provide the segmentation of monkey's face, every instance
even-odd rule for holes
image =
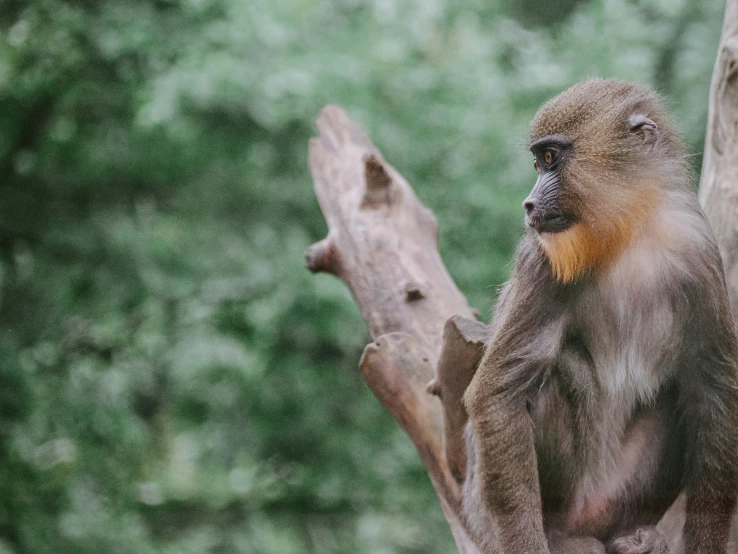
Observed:
[[[568,191],[564,184],[564,180],[562,171],[571,153],[572,142],[561,136],[554,135],[545,137],[533,143],[530,147],[534,157],[534,166],[538,174],[535,186],[523,204],[526,214],[525,218],[526,224],[536,230],[539,234],[558,233],[565,231],[577,223],[579,218],[574,208],[576,203],[572,197],[572,191]]]
[[[544,240],[553,239],[581,223],[597,231],[596,236],[607,239],[615,231],[607,227],[621,224],[642,207],[647,181],[658,182],[664,169],[654,148],[660,134],[658,126],[650,117],[660,117],[660,108],[654,94],[647,89],[630,83],[614,80],[592,80],[578,84],[549,101],[537,113],[531,125],[531,150],[538,176],[535,186],[523,204],[526,214],[526,223]]]
[[[661,201],[666,185],[684,172],[678,154],[684,150],[671,130],[655,95],[647,88],[621,81],[594,79],[577,85],[555,97],[540,108],[531,124],[530,147],[539,177],[524,204],[526,224],[535,232],[557,278],[564,282],[571,281],[586,273],[603,268],[625,247],[635,231]]]

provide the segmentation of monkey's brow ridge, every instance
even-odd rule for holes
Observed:
[[[572,142],[564,136],[559,134],[552,135],[547,135],[537,139],[531,143],[529,149],[533,152],[544,149],[545,147],[554,146],[563,150],[571,146]]]

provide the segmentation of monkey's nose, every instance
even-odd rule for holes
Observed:
[[[531,214],[535,208],[535,202],[529,198],[523,202],[523,206],[527,215]]]

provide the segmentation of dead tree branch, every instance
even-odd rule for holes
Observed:
[[[441,405],[425,391],[441,354],[444,323],[453,315],[473,320],[475,314],[446,271],[437,249],[437,225],[433,214],[421,204],[404,178],[388,164],[362,131],[339,107],[329,106],[324,109],[317,123],[319,136],[310,142],[309,161],[317,197],[328,224],[328,237],[307,250],[308,269],[332,273],[344,281],[351,291],[375,341],[366,348],[360,364],[364,378],[375,395],[408,433],[425,463],[460,552],[472,554],[478,552],[460,519],[460,489],[443,453],[442,428],[445,424]],[[451,409],[453,421],[458,422],[464,416]],[[466,343],[463,333],[454,333],[452,337]],[[451,440],[459,442],[458,430]],[[443,349],[464,350],[447,345]],[[453,461],[457,473],[459,460]]]

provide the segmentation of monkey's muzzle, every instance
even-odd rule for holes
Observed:
[[[562,215],[557,215],[544,218],[526,215],[525,221],[528,226],[533,228],[537,233],[556,233],[564,231],[571,227],[573,223],[570,219]]]
[[[534,187],[530,194],[523,203],[523,207],[526,213],[525,220],[526,225],[533,228],[539,233],[555,233],[564,231],[573,225],[574,221],[565,214],[559,199],[559,189],[561,182],[556,171],[547,171],[540,174]]]

